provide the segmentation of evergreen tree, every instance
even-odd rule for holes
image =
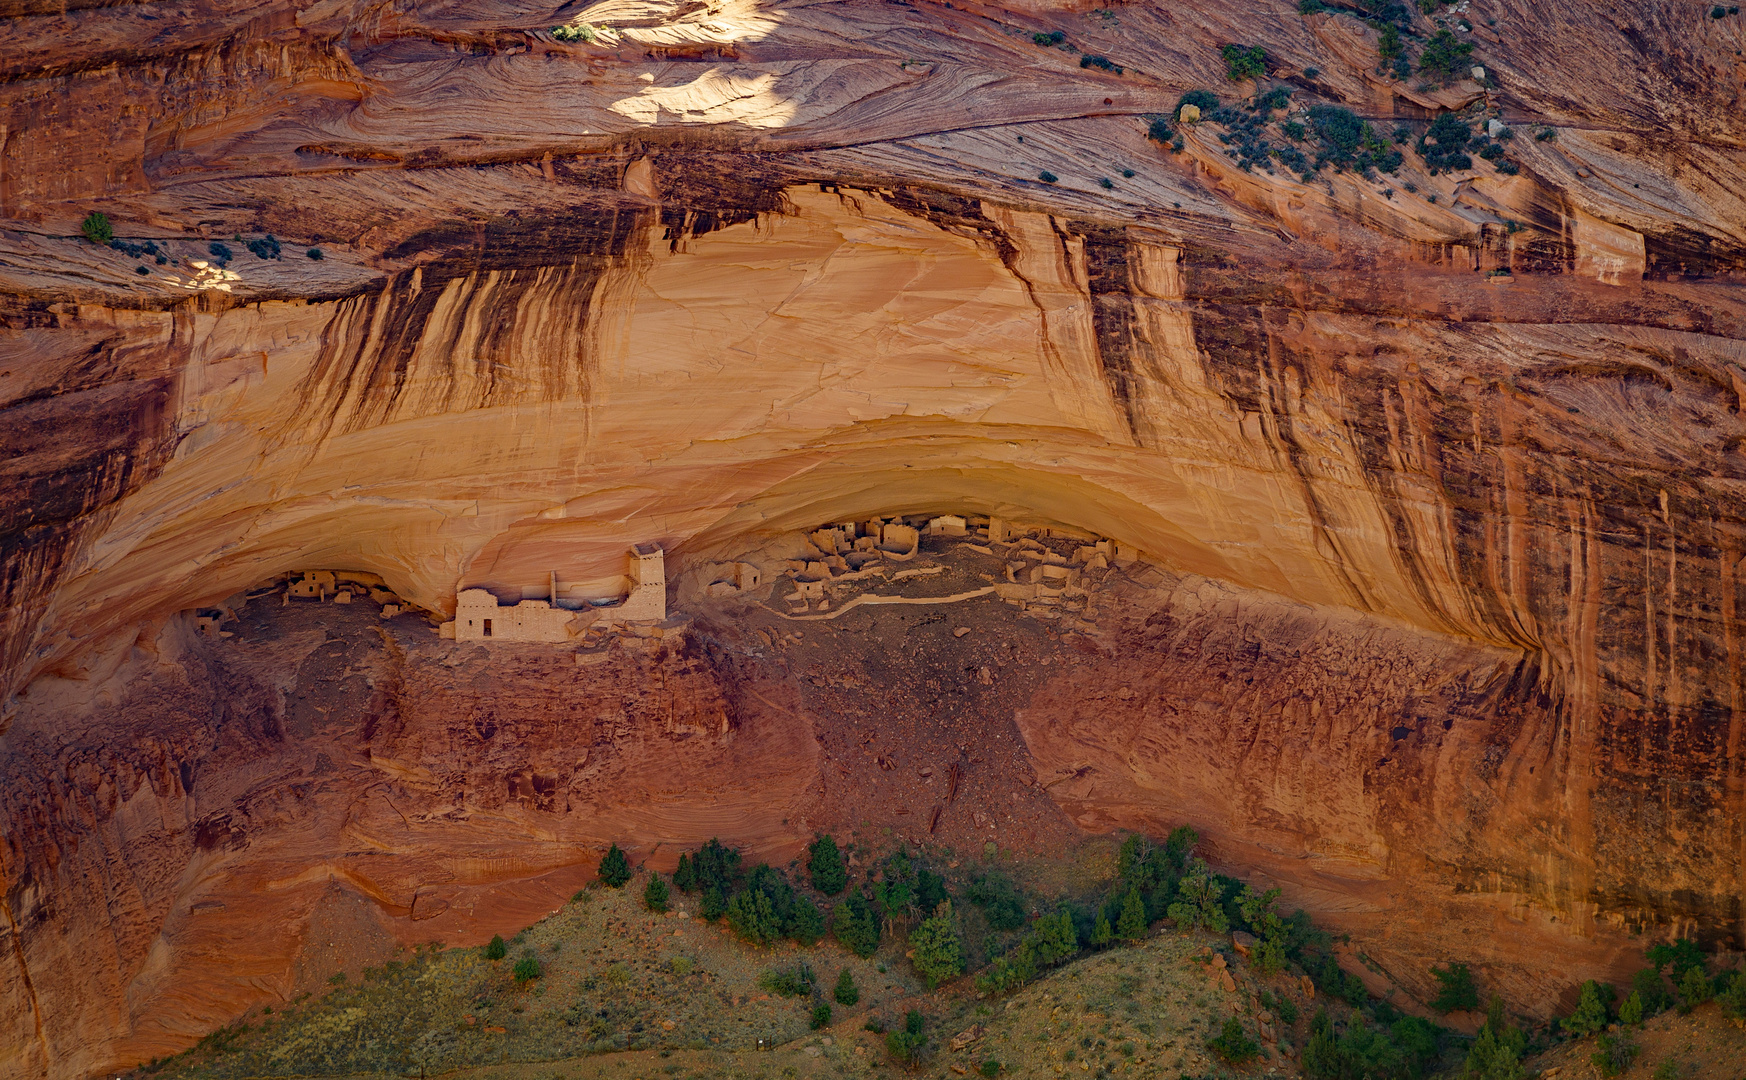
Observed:
[[[1310,1039],[1304,1050],[1302,1067],[1305,1074],[1313,1080],[1339,1080],[1343,1071],[1338,1044],[1333,1031],[1332,1022],[1324,1008],[1316,1013],[1310,1024]]]
[[[852,1006],[858,1003],[860,995],[849,967],[844,967],[841,971],[833,992],[833,998],[839,1004],[846,1006]]]
[[[1704,969],[1707,965],[1701,947],[1691,939],[1682,937],[1670,943],[1659,943],[1645,950],[1647,958],[1658,972],[1670,967],[1669,973],[1675,984],[1680,984],[1688,970],[1694,967]]]
[[[1182,825],[1173,830],[1167,839],[1165,847],[1165,856],[1167,864],[1179,873],[1187,868],[1189,859],[1199,840],[1198,834],[1192,826]]]
[[[1509,1026],[1505,1020],[1502,999],[1494,995],[1488,1010],[1488,1016],[1468,1054],[1461,1073],[1462,1080],[1522,1080],[1525,1073],[1520,1061],[1527,1044],[1525,1036],[1520,1030]],[[1602,1022],[1604,1027],[1606,1008],[1602,1004]]]
[[[1679,991],[1682,1009],[1688,1012],[1692,1009],[1708,1001],[1713,995],[1713,986],[1704,972],[1702,965],[1687,968],[1679,984]]]
[[[882,871],[882,879],[874,884],[874,900],[878,904],[882,916],[888,924],[907,917],[913,909],[915,902],[915,878],[913,866],[906,852],[901,848],[887,859]]]
[[[713,886],[724,900],[735,892],[739,884],[741,857],[739,850],[725,847],[716,839],[711,838],[693,857],[693,866],[697,887],[706,889]]]
[[[1026,917],[1025,905],[1021,896],[1004,875],[994,873],[975,879],[966,890],[967,898],[982,910],[990,928],[998,932],[1006,932],[1018,929],[1024,925]]]
[[[915,904],[918,910],[925,912],[935,911],[941,903],[949,902],[950,898],[946,888],[944,878],[938,874],[924,868],[919,870],[917,876]]]
[[[1644,1009],[1641,994],[1633,990],[1620,1007],[1619,1012],[1619,1019],[1622,1024],[1629,1026],[1639,1025],[1644,1019]],[[1568,1030],[1573,1030],[1567,1022],[1564,1026]],[[1580,1005],[1578,1011],[1581,1011]]]
[[[632,873],[627,856],[614,842],[599,864],[598,875],[601,882],[613,888],[620,888],[630,880]]]
[[[506,945],[501,935],[495,935],[486,947],[485,954],[487,959],[494,961],[503,959],[506,955],[507,950]]]
[[[1454,963],[1445,968],[1433,968],[1432,972],[1440,982],[1441,988],[1437,997],[1430,1003],[1432,1008],[1444,1013],[1478,1008],[1479,1000],[1477,989],[1468,966],[1462,963]]]
[[[872,956],[877,949],[881,934],[880,925],[871,905],[860,890],[851,890],[844,901],[836,906],[833,912],[832,933],[843,946],[859,957],[866,958]]]
[[[1577,1008],[1571,1016],[1563,1022],[1562,1028],[1579,1036],[1593,1033],[1606,1027],[1608,1020],[1608,1011],[1601,995],[1599,984],[1592,979],[1583,984]],[[1637,1001],[1638,1020],[1641,1021],[1641,998],[1634,994]]]
[[[1655,968],[1646,968],[1638,971],[1632,978],[1632,990],[1640,995],[1646,1016],[1653,1016],[1665,1010],[1669,1003],[1669,997],[1664,980]]]
[[[834,838],[827,834],[820,834],[809,847],[808,873],[812,887],[823,895],[832,896],[843,891],[848,881],[847,871]]]
[[[1130,889],[1123,903],[1120,916],[1115,931],[1117,937],[1129,942],[1141,941],[1146,935],[1147,924],[1145,908],[1139,889],[1135,887]]]
[[[651,874],[644,891],[643,900],[648,910],[656,912],[664,912],[668,909],[669,891],[668,886],[659,874]]]
[[[1196,858],[1191,861],[1188,871],[1177,885],[1177,901],[1169,905],[1168,913],[1182,928],[1205,929],[1221,935],[1229,930],[1229,920],[1223,908],[1224,888],[1203,860]]]
[[[1241,1065],[1257,1056],[1260,1051],[1260,1046],[1256,1041],[1248,1037],[1237,1017],[1228,1017],[1219,1035],[1209,1042],[1209,1046],[1228,1063],[1234,1065]]]
[[[678,865],[673,874],[673,883],[674,887],[685,893],[691,893],[696,891],[698,886],[695,866],[689,854],[681,853]]]
[[[728,904],[720,888],[713,884],[703,887],[699,908],[699,917],[706,921],[713,921],[720,918],[726,913]]]
[[[730,925],[737,934],[749,943],[760,946],[767,946],[780,935],[782,927],[769,897],[765,892],[755,889],[747,889],[735,894],[728,904],[726,913]]]
[[[1079,944],[1071,913],[1063,906],[1055,914],[1039,918],[1033,928],[1033,935],[1028,938],[1030,956],[1039,967],[1047,967],[1062,963],[1079,950]]]
[[[942,981],[962,973],[965,968],[965,959],[959,936],[955,927],[950,904],[946,902],[940,905],[934,916],[923,921],[909,937],[913,965],[932,990]]]
[[[825,917],[818,907],[805,897],[797,897],[790,911],[789,917],[784,925],[784,935],[804,946],[810,947],[822,939],[826,931]]]
[[[1100,909],[1098,913],[1090,939],[1091,944],[1097,948],[1102,948],[1110,944],[1113,938],[1113,931],[1106,912]]]

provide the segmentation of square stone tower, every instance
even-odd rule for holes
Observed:
[[[629,548],[629,575],[631,587],[628,597],[614,614],[614,618],[626,621],[663,621],[666,617],[664,551],[657,543],[640,543]]]

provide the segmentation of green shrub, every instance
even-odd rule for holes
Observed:
[[[486,959],[494,961],[501,960],[506,956],[507,948],[503,938],[499,935],[495,935],[487,945],[485,951]]]
[[[943,981],[963,973],[965,969],[965,959],[960,939],[954,923],[950,902],[940,904],[934,916],[925,920],[909,936],[913,966],[931,990]]]
[[[1398,27],[1394,22],[1388,22],[1381,28],[1378,46],[1380,59],[1385,63],[1392,61],[1403,56],[1404,50]]]
[[[1597,1041],[1597,1049],[1589,1058],[1601,1076],[1609,1078],[1617,1076],[1629,1069],[1640,1048],[1627,1032],[1622,1031],[1617,1033],[1603,1033]]]
[[[1432,974],[1439,980],[1440,992],[1430,1003],[1432,1008],[1442,1013],[1476,1009],[1479,1004],[1477,988],[1468,966],[1463,963],[1453,963],[1445,968],[1432,967]]]
[[[1295,1024],[1299,1015],[1299,1011],[1295,1003],[1287,996],[1283,994],[1276,995],[1271,991],[1263,990],[1260,995],[1260,1000],[1263,1007],[1275,1013],[1283,1024],[1288,1027]]]
[[[808,872],[812,888],[825,895],[832,896],[841,893],[847,885],[848,875],[837,844],[831,836],[821,833],[809,847]]]
[[[1148,128],[1147,137],[1151,140],[1163,144],[1168,144],[1175,134],[1168,121],[1161,116],[1152,120]]]
[[[1422,137],[1418,140],[1417,149],[1432,174],[1447,170],[1467,169],[1472,166],[1471,158],[1463,152],[1469,143],[1472,132],[1468,124],[1453,113],[1441,113]]]
[[[85,239],[92,243],[106,247],[114,237],[113,227],[108,217],[100,211],[90,211],[81,223],[80,230]]]
[[[811,996],[816,982],[816,976],[810,964],[803,961],[796,964],[768,970],[759,977],[759,986],[779,996],[788,997]]]
[[[1563,1028],[1579,1036],[1590,1034],[1605,1028],[1608,1022],[1608,1011],[1598,983],[1593,979],[1582,984],[1578,1006],[1570,1017],[1563,1022]],[[1638,1002],[1639,1022],[1641,1018],[1641,1003],[1640,998]]]
[[[1236,1017],[1228,1017],[1219,1035],[1209,1041],[1209,1047],[1229,1064],[1241,1065],[1258,1056],[1260,1048],[1258,1043],[1247,1036],[1241,1024]]]
[[[1044,170],[1039,172],[1038,179],[1045,183],[1052,184],[1058,182],[1058,177],[1051,172]]]
[[[1093,68],[1119,75],[1124,72],[1124,68],[1114,63],[1104,56],[1092,54],[1086,54],[1081,57],[1080,68]]]
[[[983,1077],[991,1078],[997,1076],[1001,1070],[1002,1066],[999,1062],[993,1059],[987,1059],[982,1062],[979,1071]]]
[[[1300,13],[1305,15],[1329,10],[1324,0],[1299,0],[1298,9]]]
[[[1033,34],[1033,40],[1035,44],[1047,47],[1057,46],[1065,42],[1065,33],[1059,30],[1047,32],[1038,32]]]
[[[1197,89],[1183,93],[1171,115],[1179,117],[1181,109],[1184,105],[1195,105],[1204,116],[1219,107],[1219,98],[1209,90]],[[1167,864],[1175,857],[1175,850],[1173,846],[1179,839],[1178,835],[1184,829],[1188,830],[1186,835],[1194,837],[1194,842],[1198,842],[1198,837],[1190,827],[1182,826],[1172,833],[1170,839],[1167,843],[1164,857]],[[1180,871],[1183,867],[1181,861],[1177,859],[1174,868]],[[1188,846],[1192,848],[1193,842]]]
[[[849,968],[845,967],[841,970],[833,992],[833,999],[839,1004],[846,1006],[852,1006],[858,1003],[860,994]]]
[[[886,1046],[888,1054],[897,1062],[906,1066],[911,1065],[919,1059],[926,1044],[925,1019],[919,1011],[911,1010],[906,1014],[904,1027],[900,1030],[894,1030],[886,1035]]]
[[[1424,1018],[1407,1016],[1396,1019],[1390,1027],[1390,1036],[1393,1043],[1402,1053],[1413,1076],[1423,1076],[1439,1058],[1441,1053],[1441,1029]]]
[[[831,1023],[832,1015],[832,1006],[827,1003],[820,1003],[813,1007],[810,1020],[810,1026],[812,1030],[819,1030],[826,1027]]]
[[[1733,1019],[1746,1019],[1746,967],[1723,977],[1722,987],[1717,996],[1719,1004],[1724,1014]]]
[[[1466,64],[1473,50],[1472,42],[1459,42],[1448,29],[1439,29],[1422,50],[1419,62],[1419,73],[1440,75],[1446,78],[1454,77],[1461,67]]]
[[[666,883],[659,874],[651,874],[644,891],[643,900],[646,908],[651,911],[658,912],[664,912],[668,909],[669,889]]]
[[[581,41],[592,44],[597,38],[597,31],[592,25],[586,22],[554,26],[550,32],[556,40],[567,42]]]
[[[1228,44],[1222,47],[1221,53],[1227,65],[1227,76],[1233,82],[1262,78],[1265,74],[1265,52],[1260,46],[1248,47],[1237,44]]]
[[[846,948],[859,957],[866,958],[872,956],[877,949],[881,934],[880,923],[870,903],[859,889],[851,891],[845,901],[835,906],[832,919],[832,934]]]
[[[544,971],[540,963],[533,955],[526,955],[517,960],[512,969],[513,976],[518,983],[523,984],[540,977]]]
[[[325,258],[324,252],[319,248],[311,248],[306,251],[306,255],[310,260],[320,261]]]

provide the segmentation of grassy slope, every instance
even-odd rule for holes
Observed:
[[[1222,939],[1164,932],[1135,947],[1084,955],[1008,999],[978,1000],[971,979],[961,979],[928,995],[914,979],[898,945],[888,939],[878,956],[863,962],[829,941],[814,948],[747,948],[722,927],[642,910],[639,879],[623,890],[592,890],[517,937],[504,961],[486,961],[481,950],[419,951],[323,996],[254,1015],[156,1070],[158,1076],[185,1080],[304,1075],[458,1075],[524,1080],[597,1077],[856,1076],[890,1068],[881,1037],[864,1029],[867,1020],[893,1025],[912,1007],[927,1014],[931,1053],[920,1072],[945,1077],[997,1060],[1006,1076],[1214,1076],[1231,1072],[1209,1054],[1205,1041],[1230,1014],[1240,1015],[1253,1035],[1259,1010],[1253,981],[1238,968],[1235,992],[1221,989],[1209,947]],[[840,969],[850,969],[863,995],[853,1008],[836,1005],[832,1026],[814,1034],[808,1026],[813,999],[775,997],[757,985],[761,972],[802,959],[816,969],[820,1000],[827,1001]],[[542,961],[544,974],[520,988],[510,974],[514,960],[531,952]],[[1253,1071],[1296,1072],[1271,1044]],[[981,1037],[954,1053],[952,1037],[981,1024]],[[1285,1046],[1301,1040],[1302,1018],[1297,1033],[1282,1031]],[[1296,980],[1280,976],[1274,989],[1297,988]]]

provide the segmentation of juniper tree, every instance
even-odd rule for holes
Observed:
[[[847,884],[848,876],[837,844],[829,834],[820,834],[809,847],[808,871],[812,887],[827,896],[835,895],[843,891]]]
[[[614,842],[599,863],[598,875],[601,882],[613,888],[620,888],[629,881],[632,875],[631,869],[627,856]]]

